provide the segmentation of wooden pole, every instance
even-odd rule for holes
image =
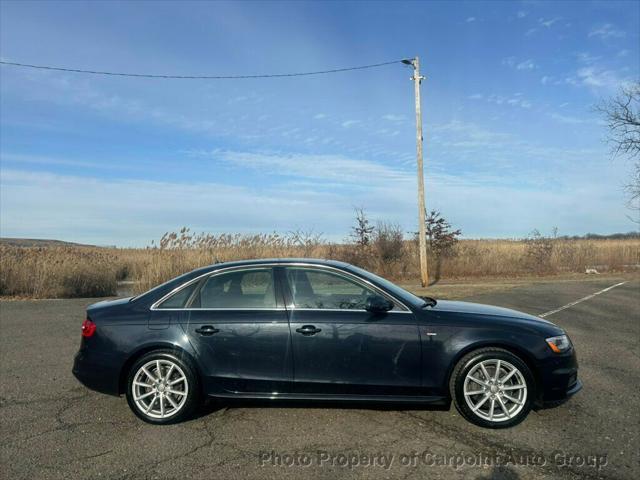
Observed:
[[[421,283],[423,287],[428,286],[429,282],[426,243],[426,233],[425,214],[426,216],[424,185],[423,152],[422,118],[421,113],[421,104],[420,89],[421,81],[425,78],[420,75],[419,66],[419,57],[416,56],[412,61],[414,72],[413,76],[415,93],[416,127],[418,192],[419,233],[419,248]]]

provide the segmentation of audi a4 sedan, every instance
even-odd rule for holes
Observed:
[[[351,265],[334,261],[299,259],[275,259],[222,263],[194,270],[136,297],[102,302],[89,306],[83,323],[81,345],[74,361],[73,374],[87,387],[108,394],[125,395],[133,412],[146,422],[162,425],[187,419],[204,397],[395,402],[448,405],[452,400],[463,417],[482,427],[501,428],[521,423],[531,409],[562,402],[581,389],[575,350],[565,331],[541,318],[509,309],[470,303],[420,298],[378,276]]]

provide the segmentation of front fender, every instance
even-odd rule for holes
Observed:
[[[501,328],[496,326],[474,326],[467,325],[458,327],[448,326],[430,326],[421,328],[429,332],[421,333],[423,358],[423,385],[444,394],[448,393],[449,380],[455,366],[462,357],[472,351],[480,348],[493,347],[504,348],[519,356],[529,366],[537,381],[538,375],[538,363],[548,355],[546,345],[543,338],[532,332]]]

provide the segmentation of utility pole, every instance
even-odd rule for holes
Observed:
[[[421,104],[420,89],[421,81],[426,77],[420,76],[419,65],[419,56],[409,60],[403,60],[404,63],[413,67],[414,73],[411,78],[414,82],[415,96],[416,124],[416,140],[417,162],[418,192],[419,234],[419,252],[421,279],[421,283],[423,287],[427,287],[429,282],[426,243],[426,229],[425,218],[426,212],[425,205],[424,182],[423,155],[423,142],[422,127]]]

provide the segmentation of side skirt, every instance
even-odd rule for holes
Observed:
[[[369,395],[348,395],[326,394],[297,394],[263,393],[249,393],[237,392],[223,393],[218,392],[208,394],[209,397],[216,398],[239,399],[255,399],[278,400],[299,400],[351,402],[369,402],[392,403],[424,404],[435,405],[450,405],[450,399],[445,396],[417,396]]]

